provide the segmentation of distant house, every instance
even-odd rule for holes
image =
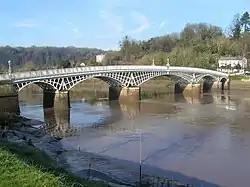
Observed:
[[[244,57],[236,56],[238,57],[221,57],[218,61],[218,71],[227,72],[237,72],[241,70],[242,71],[243,69],[243,72],[246,67],[247,69],[247,59]]]
[[[107,54],[99,54],[101,55],[96,55],[96,62],[98,63],[102,63],[106,55]]]

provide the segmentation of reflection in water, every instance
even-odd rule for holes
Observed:
[[[121,104],[117,102],[99,101],[95,101],[97,102],[91,103],[93,107],[100,108],[104,107],[104,116],[99,118],[99,120],[92,118],[92,122],[90,119],[90,126],[87,122],[87,118],[91,118],[91,114],[95,115],[99,112],[95,111],[88,112],[87,108],[88,107],[84,106],[90,103],[83,103],[82,108],[74,108],[74,104],[71,109],[67,110],[53,109],[44,109],[44,119],[46,126],[46,130],[54,135],[62,137],[71,136],[75,135],[88,127],[88,128],[101,129],[109,129],[112,131],[122,131],[132,129],[126,125],[126,127],[113,126],[114,123],[120,120],[125,119],[131,120],[136,118],[139,114],[151,114],[151,115],[168,113],[169,114],[178,112],[178,107],[170,105],[158,104],[157,105],[152,101],[148,101],[128,104],[124,103]],[[75,115],[77,111],[80,115],[75,116],[74,119],[78,123],[72,123],[70,119],[70,114]]]
[[[52,132],[53,135],[56,135],[62,137],[68,136],[72,136],[75,134],[69,129],[71,129],[70,122],[70,110],[68,109],[59,109],[49,108],[51,109],[46,108],[45,110],[44,108],[44,114],[45,130],[48,132]]]
[[[112,131],[120,131],[135,130],[135,127],[127,124],[122,128],[119,123],[114,125],[114,123],[123,119],[130,120],[134,120],[137,116],[144,115],[148,115],[152,116],[159,115],[168,115],[180,113],[183,109],[175,103],[198,104],[203,104],[195,107],[189,107],[188,113],[195,118],[199,113],[201,105],[214,103],[219,104],[226,103],[225,109],[228,106],[233,105],[229,98],[225,93],[221,94],[208,94],[198,98],[185,97],[181,94],[171,95],[161,95],[159,99],[149,99],[134,103],[119,103],[115,101],[110,102],[108,101],[88,100],[82,99],[86,95],[76,94],[71,94],[72,107],[68,109],[56,109],[52,108],[48,109],[42,109],[42,95],[33,95],[27,102],[32,104],[30,105],[24,105],[23,103],[21,107],[23,112],[22,115],[40,120],[44,120],[46,131],[56,136],[62,137],[73,136],[82,131],[87,127],[97,129],[108,129]],[[26,108],[28,111],[32,110],[32,114],[37,113],[29,107],[35,105],[39,106],[39,111],[43,110],[43,119],[27,113]],[[26,102],[22,98],[22,103]],[[177,117],[181,119],[181,116]]]
[[[156,98],[148,97],[137,103],[130,104],[95,100],[88,101],[88,97],[83,93],[73,97],[70,109],[62,111],[53,109],[43,110],[41,103],[41,96],[34,96],[32,104],[29,104],[29,98],[21,99],[21,114],[27,117],[43,120],[43,116],[46,123],[46,128],[48,132],[56,136],[65,137],[61,142],[64,147],[71,146],[77,148],[78,144],[83,149],[92,152],[135,162],[138,162],[138,139],[134,140],[135,136],[135,131],[140,131],[143,135],[143,154],[144,164],[182,173],[187,176],[194,177],[223,186],[248,186],[248,175],[250,172],[250,166],[243,161],[247,161],[250,155],[250,128],[248,120],[250,117],[250,100],[243,93],[233,92],[217,92],[219,93],[204,94],[199,98],[190,98],[179,95],[162,95]],[[124,149],[128,154],[124,155]]]

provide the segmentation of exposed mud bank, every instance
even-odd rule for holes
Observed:
[[[47,134],[44,128],[43,122],[35,120],[32,120],[18,116],[12,117],[15,122],[7,129],[2,130],[0,134],[1,139],[7,140],[11,142],[28,144],[29,146],[33,146],[43,151],[48,154],[51,158],[57,161],[58,165],[71,172],[81,177],[86,178],[93,180],[100,180],[105,182],[113,186],[134,186],[139,180],[139,164],[113,158],[92,153],[87,152],[83,150],[79,150],[72,148],[66,148],[61,145],[60,138],[53,137]],[[174,186],[181,186],[185,185],[177,181],[166,180],[166,178],[161,177],[154,175],[154,170],[150,168],[145,168],[143,171],[143,181],[153,181],[157,180],[157,185],[165,183],[166,186],[170,184],[174,184]]]

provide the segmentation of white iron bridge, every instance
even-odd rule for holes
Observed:
[[[130,87],[138,87],[147,81],[156,77],[162,76],[166,76],[178,81],[183,81],[188,84],[192,84],[199,83],[201,80],[208,79],[219,82],[226,82],[229,78],[228,74],[216,71],[206,69],[189,67],[165,66],[154,66],[103,66],[81,67],[59,69],[55,69],[13,73],[0,75],[0,81],[10,81],[14,86],[17,91],[21,91],[25,87],[31,84],[37,84],[42,88],[46,90],[63,90],[68,91],[74,87],[74,86],[83,81],[92,78],[98,78],[106,82],[111,86]]]

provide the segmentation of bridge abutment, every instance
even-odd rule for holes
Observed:
[[[0,85],[0,104],[1,102],[0,109],[0,113],[6,112],[13,113],[18,115],[20,114],[19,101],[18,92],[14,89],[13,85],[9,84],[2,84],[4,85]]]
[[[188,84],[183,91],[183,94],[186,95],[198,96],[200,95],[202,91],[201,89],[202,87],[200,83],[196,83],[198,84]]]
[[[65,109],[70,108],[70,102],[69,91],[63,91],[55,90],[57,91],[51,90],[44,90],[43,93],[43,107],[46,108],[58,108]]]
[[[119,100],[121,102],[136,102],[140,100],[140,87],[109,87],[109,100]]]

